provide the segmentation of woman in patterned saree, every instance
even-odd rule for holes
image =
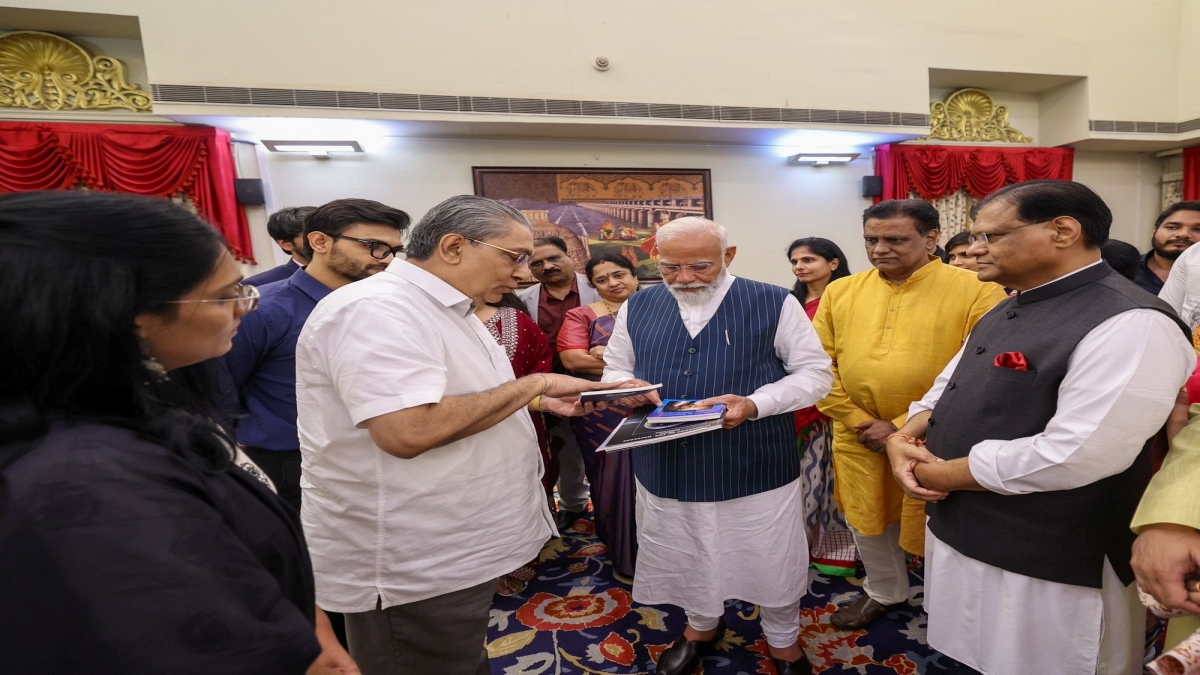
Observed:
[[[838,511],[834,496],[834,473],[832,463],[829,420],[814,407],[795,412],[804,489],[806,528],[810,549],[810,563],[823,573],[840,576],[853,576],[856,568],[857,550],[843,515]],[[850,274],[844,253],[830,240],[815,237],[795,240],[788,248],[788,257],[797,280],[792,292],[800,302],[811,321],[817,310],[821,297],[829,283]]]
[[[628,409],[616,407],[571,420],[578,444],[583,454],[592,495],[594,519],[597,536],[606,546],[616,574],[629,578],[634,574],[637,545],[634,519],[635,485],[629,452],[595,452],[597,448],[628,413]],[[604,370],[604,352],[615,324],[616,314],[624,303],[638,288],[635,265],[627,258],[614,254],[605,254],[591,259],[586,266],[586,276],[602,298],[600,302],[567,311],[558,340],[558,347],[563,365],[577,376],[598,381]]]
[[[480,319],[498,344],[505,350],[517,379],[535,373],[552,373],[553,354],[546,335],[526,312],[524,305],[514,294],[509,293],[496,305],[481,304],[475,311],[476,316]],[[553,486],[548,480],[549,476],[556,475],[558,471],[552,471],[549,443],[542,414],[530,412],[536,431],[544,467],[542,480],[547,496],[547,506],[553,511]],[[508,596],[519,594],[536,577],[540,561],[536,559],[498,580],[497,593]]]

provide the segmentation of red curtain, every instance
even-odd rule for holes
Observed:
[[[1183,149],[1183,200],[1200,200],[1200,146]]]
[[[922,199],[933,201],[952,194],[965,187],[977,200],[1009,184],[1047,178],[1070,180],[1072,176],[1074,150],[1070,148],[1030,148],[891,144],[876,147],[876,175],[883,177],[883,194],[876,202],[886,199],[908,199],[914,190]]]
[[[235,164],[230,137],[227,131],[209,127],[24,123],[0,122],[0,192],[74,189],[82,186],[92,190],[118,192],[167,198],[182,194],[188,197],[202,216],[226,237],[235,256],[243,262],[254,263],[247,219],[235,196]]]

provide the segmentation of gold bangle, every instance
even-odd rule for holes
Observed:
[[[542,395],[539,395],[533,399],[530,404],[533,410],[537,412],[544,412],[540,405],[543,397]]]

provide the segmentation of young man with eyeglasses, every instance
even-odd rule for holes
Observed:
[[[341,199],[315,209],[305,219],[303,238],[311,262],[288,278],[260,287],[262,297],[257,311],[244,316],[230,351],[223,357],[240,401],[241,415],[235,420],[237,440],[251,459],[268,475],[284,500],[298,512],[301,504],[299,447],[295,391],[296,376],[295,349],[301,329],[318,302],[334,290],[384,270],[401,249],[401,234],[411,221],[405,212],[366,199]]]
[[[539,283],[519,292],[518,296],[527,305],[531,316],[548,336],[554,356],[554,373],[566,373],[558,356],[556,344],[566,313],[572,309],[601,301],[599,294],[588,282],[586,276],[577,272],[565,241],[559,237],[549,236],[534,240],[534,251],[528,267]],[[557,457],[558,477],[550,476],[557,480],[559,496],[559,512],[556,517],[556,524],[560,532],[566,533],[587,510],[589,490],[586,478],[592,463],[583,456],[570,426],[553,419],[547,419],[551,450]]]

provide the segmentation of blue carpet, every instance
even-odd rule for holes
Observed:
[[[540,574],[523,593],[513,597],[495,597],[488,636],[492,671],[495,675],[654,674],[654,660],[682,631],[686,622],[683,610],[673,606],[642,606],[632,602],[631,587],[614,578],[602,544],[595,539],[591,520],[580,520],[571,535],[550,543],[543,551]],[[975,672],[930,649],[925,640],[925,614],[916,606],[891,612],[868,629],[845,633],[828,624],[829,614],[861,592],[861,578],[829,577],[810,570],[811,590],[803,601],[801,642],[817,673],[873,675],[967,675]],[[757,606],[739,602],[728,602],[725,616],[729,629],[717,651],[704,659],[701,673],[739,675],[771,675],[775,672],[759,627]],[[919,604],[922,582],[919,575],[913,573],[914,605]]]

